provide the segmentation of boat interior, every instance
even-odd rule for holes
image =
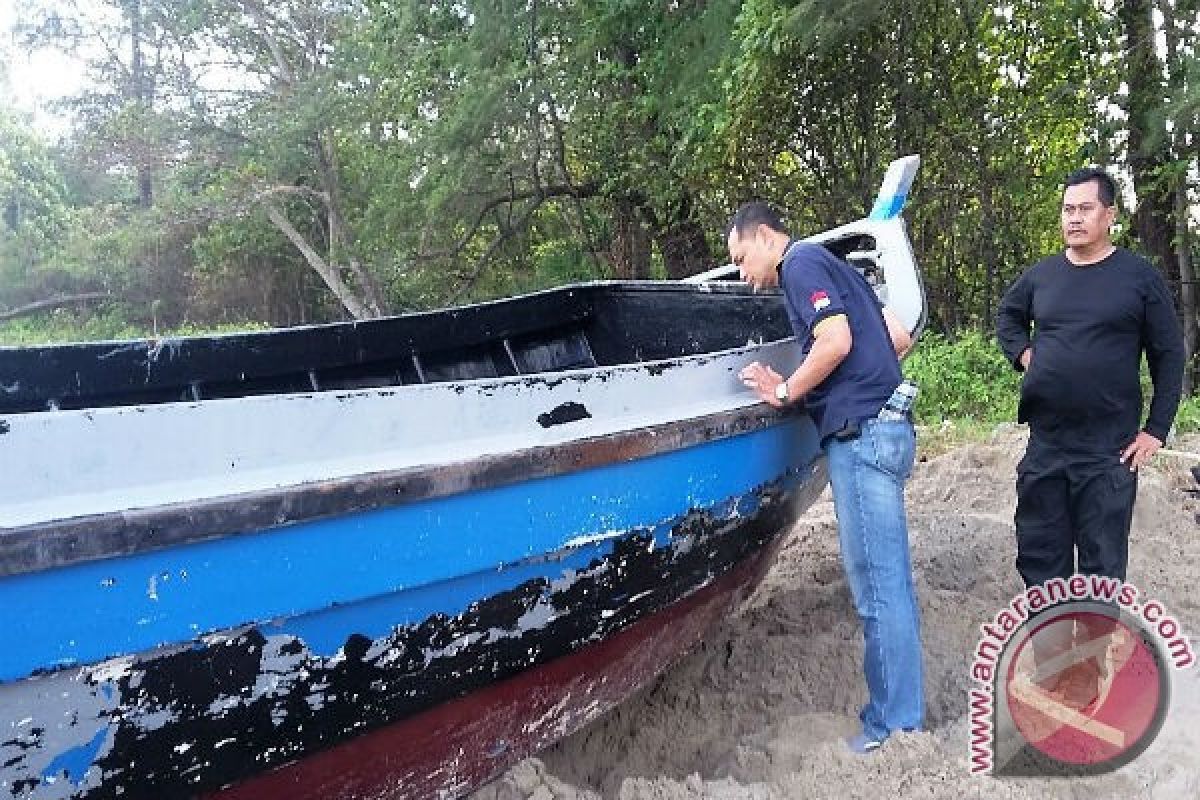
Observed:
[[[0,414],[194,401],[265,394],[304,393],[495,378],[655,361],[729,349],[757,341],[775,341],[792,333],[778,292],[755,292],[737,282],[693,285],[668,282],[582,284],[470,306],[364,321],[222,335],[0,349]],[[858,241],[843,244],[848,252]]]

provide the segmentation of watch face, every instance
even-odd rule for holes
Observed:
[[[777,385],[775,392],[776,398],[782,402],[786,402],[788,398],[788,390],[786,382],[782,382]]]

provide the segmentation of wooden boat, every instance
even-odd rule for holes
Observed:
[[[592,720],[664,669],[749,591],[768,567],[781,537],[826,484],[815,429],[804,413],[781,414],[757,402],[735,376],[753,358],[791,370],[799,358],[778,293],[754,293],[711,272],[690,283],[595,283],[450,310],[371,321],[222,336],[0,349],[0,793],[15,798],[419,798],[460,796],[518,760]],[[924,312],[920,282],[899,211],[916,158],[894,165],[873,218],[815,237],[866,269],[915,331]]]

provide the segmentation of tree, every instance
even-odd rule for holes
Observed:
[[[0,104],[0,266],[5,277],[0,288],[0,295],[26,284],[31,271],[45,262],[52,249],[55,238],[60,235],[68,221],[67,192],[66,186],[49,149],[32,131],[28,118]]]
[[[907,211],[913,238],[924,269],[932,322],[947,332],[974,325],[990,329],[995,299],[1019,269],[1058,244],[1054,213],[1061,177],[1078,164],[1096,137],[1093,99],[1112,83],[1107,71],[1095,56],[1105,19],[1090,3],[1062,0],[1052,3],[1015,2],[999,6],[983,2],[858,2],[847,8],[820,3],[755,0],[743,4],[735,37],[742,47],[721,69],[728,101],[715,142],[726,151],[711,158],[728,174],[741,177],[728,200],[762,197],[779,200],[800,232],[822,230],[864,213],[889,159],[919,151],[924,163]]]
[[[1195,2],[1172,0],[1121,0],[1118,13],[1124,36],[1127,93],[1122,102],[1127,115],[1127,160],[1137,198],[1132,221],[1142,249],[1164,273],[1179,300],[1189,366],[1184,384],[1189,393],[1193,387],[1197,341],[1197,303],[1195,279],[1191,259],[1191,234],[1188,223],[1189,213],[1188,181],[1198,162],[1191,142],[1195,118],[1181,110],[1171,117],[1170,99],[1186,100],[1194,51],[1190,42],[1200,21]],[[1155,24],[1156,12],[1161,20],[1161,26]],[[1160,34],[1165,47],[1159,47]]]
[[[1200,60],[1197,56],[1194,36],[1200,22],[1200,4],[1192,0],[1159,0],[1157,6],[1161,15],[1165,47],[1163,55],[1167,80],[1166,116],[1170,127],[1170,147],[1173,158],[1167,176],[1173,201],[1173,241],[1174,261],[1179,277],[1180,308],[1189,367],[1185,374],[1185,390],[1190,394],[1196,386],[1197,354],[1200,347],[1200,290],[1197,286],[1194,250],[1196,239],[1191,228],[1192,189],[1200,180],[1200,159],[1197,155],[1197,135],[1200,113]]]

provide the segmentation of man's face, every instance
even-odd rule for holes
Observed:
[[[772,252],[766,226],[758,225],[752,234],[748,231],[740,236],[735,228],[729,233],[728,244],[731,260],[738,267],[741,278],[756,289],[778,286],[778,275],[777,271],[778,257]]]
[[[1109,241],[1109,230],[1115,219],[1116,211],[1115,206],[1104,206],[1099,197],[1099,184],[1095,180],[1081,184],[1067,187],[1063,196],[1061,219],[1063,237],[1068,247],[1085,249],[1099,245],[1107,245]]]

